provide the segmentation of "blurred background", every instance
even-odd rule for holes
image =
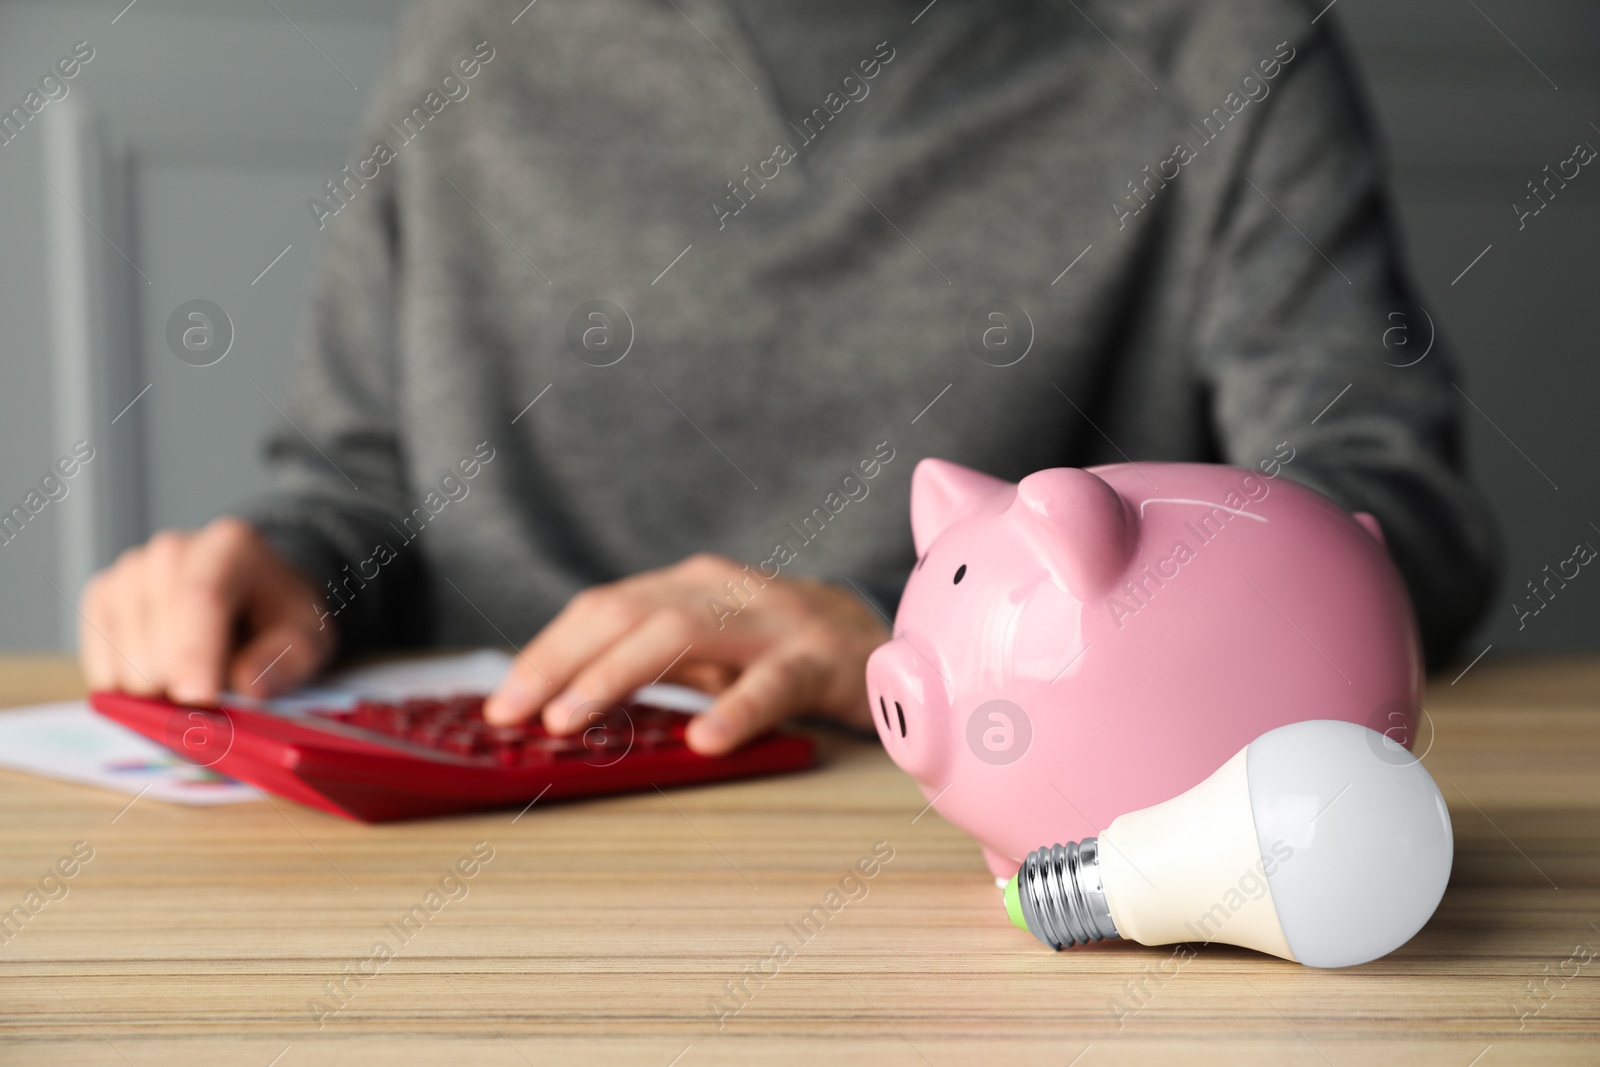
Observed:
[[[257,444],[277,419],[319,235],[306,203],[343,164],[366,93],[380,68],[400,2],[385,0],[0,0],[0,117],[12,109],[83,40],[94,55],[26,127],[0,136],[0,228],[0,511],[10,511],[79,439],[89,442],[95,457],[0,550],[0,649],[70,649],[75,642],[74,602],[89,574],[159,527],[198,525],[267,485]],[[1434,325],[1461,356],[1472,469],[1496,505],[1509,545],[1509,566],[1494,607],[1462,661],[1491,645],[1494,653],[1600,647],[1600,577],[1580,577],[1520,629],[1512,601],[1586,540],[1600,549],[1600,465],[1596,461],[1600,365],[1590,312],[1600,278],[1600,167],[1586,168],[1520,230],[1513,208],[1582,141],[1600,149],[1600,5],[1591,0],[1336,0],[1324,14],[1349,39],[1389,150],[1393,189],[1429,322],[1395,322],[1386,359],[1400,364],[1423,354]],[[205,343],[228,357],[203,368],[175,357],[168,324],[212,330]]]

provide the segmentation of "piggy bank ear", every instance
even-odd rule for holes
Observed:
[[[1380,524],[1375,516],[1366,512],[1356,512],[1353,516],[1360,525],[1382,545],[1388,546]]]
[[[916,552],[920,558],[938,535],[955,522],[974,514],[981,504],[1003,490],[1011,489],[1011,483],[953,463],[933,458],[924,458],[914,469],[911,487],[911,523]]]
[[[1055,468],[1037,472],[1021,480],[1013,508],[1056,583],[1083,602],[1103,595],[1124,572],[1133,553],[1137,526],[1119,494],[1107,483],[1088,471],[1072,468]]]

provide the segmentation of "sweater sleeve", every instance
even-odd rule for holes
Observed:
[[[363,183],[338,173],[339,199],[326,189],[308,204],[309,225],[321,225],[324,239],[313,275],[308,318],[297,350],[288,392],[265,447],[276,490],[240,509],[242,516],[320,589],[345,651],[421,641],[424,586],[421,551],[406,547],[401,529],[411,495],[398,425],[397,293],[402,269],[402,244],[396,206],[404,169],[392,161]],[[386,137],[377,118],[393,92],[378,91],[350,159],[366,160]],[[361,177],[361,165],[353,161],[348,173]]]
[[[1287,46],[1295,51],[1248,122],[1224,135],[1237,136],[1211,221],[1208,290],[1197,311],[1197,370],[1211,392],[1213,428],[1226,461],[1248,467],[1292,456],[1281,472],[1350,508],[1375,514],[1412,597],[1429,668],[1440,668],[1481,615],[1498,573],[1499,533],[1486,502],[1465,474],[1461,443],[1464,383],[1433,323],[1408,289],[1382,184],[1379,152],[1346,58],[1332,34],[1317,29]]]

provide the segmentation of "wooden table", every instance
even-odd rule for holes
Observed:
[[[1118,1020],[1111,1003],[1136,1004],[1124,985],[1160,971],[1171,950],[1118,943],[1054,955],[1007,924],[974,844],[941,819],[875,745],[823,736],[824,767],[814,773],[762,781],[401,825],[362,826],[286,802],[193,810],[59,783],[0,772],[0,908],[9,909],[79,840],[94,851],[67,887],[0,950],[0,1063],[123,1064],[602,1063],[610,1067],[831,1061],[836,1064],[1405,1064],[1409,1067],[1600,1062],[1600,961],[1580,963],[1600,946],[1600,661],[1481,662],[1457,686],[1436,679],[1428,701],[1437,736],[1426,760],[1450,803],[1457,839],[1454,879],[1433,922],[1404,949],[1374,964],[1329,973],[1212,945],[1162,983],[1145,982],[1144,1007]],[[0,705],[76,693],[76,675],[61,661],[0,660]],[[808,940],[795,926],[878,843],[894,857]],[[476,844],[489,859],[403,941],[394,927]],[[398,948],[390,960],[373,954],[379,940]],[[794,958],[773,958],[781,940]]]

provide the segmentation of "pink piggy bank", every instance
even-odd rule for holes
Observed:
[[[911,522],[918,559],[898,609],[895,637],[870,656],[866,680],[876,726],[891,757],[916,779],[933,806],[979,841],[991,871],[1008,878],[1031,849],[1096,834],[1117,816],[1169,799],[1199,783],[1262,732],[1309,718],[1352,720],[1409,745],[1420,708],[1422,665],[1410,602],[1372,515],[1349,513],[1313,490],[1252,471],[1219,465],[1150,463],[1042,470],[1014,484],[938,459],[924,459],[912,475]]]

